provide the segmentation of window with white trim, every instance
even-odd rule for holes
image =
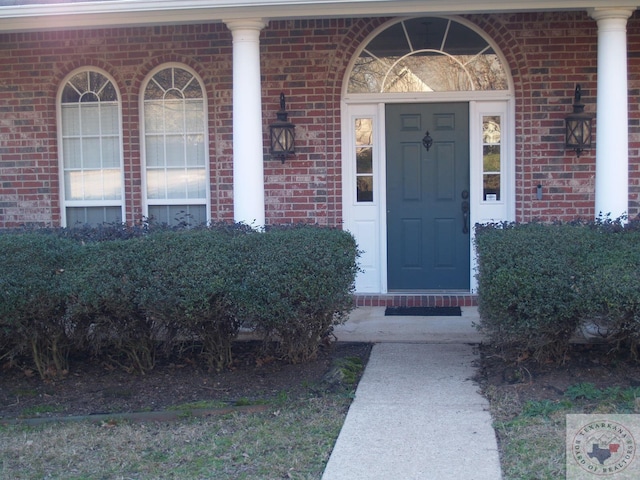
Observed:
[[[482,135],[483,149],[482,174],[483,192],[482,197],[484,202],[490,202],[501,201],[501,181],[502,163],[501,140],[501,115],[482,116]]]
[[[356,166],[356,199],[357,203],[374,201],[374,185],[373,156],[374,143],[373,132],[373,118],[355,118],[355,150]]]
[[[487,91],[508,89],[507,72],[496,52],[481,35],[467,26],[452,19],[431,17],[407,19],[394,24],[379,33],[367,43],[354,63],[349,76],[348,93],[396,93],[419,92]]]
[[[195,74],[185,68],[177,66],[167,66],[152,74],[143,89],[143,126],[146,198],[147,215],[151,221],[166,224],[184,224],[192,226],[208,222],[208,162],[206,134],[207,128],[204,89]]]
[[[87,69],[72,74],[62,85],[59,98],[62,218],[62,222],[64,226],[89,225],[99,225],[105,223],[119,223],[124,221],[122,136],[119,92],[113,81],[100,71]]]

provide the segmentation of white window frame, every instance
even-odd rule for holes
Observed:
[[[211,221],[211,187],[210,166],[208,120],[208,107],[207,94],[204,83],[199,75],[191,68],[185,64],[174,62],[169,62],[158,66],[149,72],[142,83],[139,98],[140,126],[141,174],[142,179],[141,183],[142,189],[143,215],[149,218],[149,206],[180,206],[201,205],[205,206],[206,223]],[[170,68],[181,69],[191,74],[198,83],[202,92],[203,114],[204,153],[205,185],[205,199],[180,198],[148,199],[147,177],[148,175],[147,164],[145,118],[145,91],[149,83],[157,73]]]
[[[101,207],[119,207],[121,211],[121,222],[126,222],[125,187],[123,153],[122,108],[120,89],[112,76],[102,69],[91,66],[86,66],[74,70],[65,76],[58,89],[56,100],[56,112],[59,162],[58,160],[59,172],[61,220],[62,227],[67,227],[67,208],[78,207],[82,208]],[[112,84],[117,96],[118,138],[120,181],[120,198],[105,200],[66,200],[67,194],[65,184],[65,161],[64,140],[72,135],[66,135],[63,130],[62,97],[64,89],[72,78],[79,74],[93,72],[103,76]],[[82,138],[82,134],[75,137]],[[114,133],[108,136],[114,137]],[[99,139],[104,135],[98,135]]]

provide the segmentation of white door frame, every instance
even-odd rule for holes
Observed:
[[[354,235],[362,252],[359,264],[363,270],[358,276],[356,283],[356,293],[388,293],[387,279],[386,165],[385,152],[385,105],[389,103],[436,103],[461,101],[469,104],[470,179],[471,225],[492,221],[511,221],[515,219],[515,133],[513,97],[505,92],[455,92],[434,95],[431,91],[428,96],[399,94],[349,98],[342,99],[342,146],[343,216],[345,229]],[[501,169],[502,199],[498,202],[486,202],[482,197],[482,118],[488,115],[499,115],[502,119],[503,130],[501,147],[504,155]],[[356,118],[370,118],[374,121],[373,136],[373,150],[374,202],[356,202],[355,145],[354,126]],[[471,253],[470,277],[471,293],[476,290],[475,269],[475,257],[472,229],[470,245]]]

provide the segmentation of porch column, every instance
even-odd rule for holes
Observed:
[[[228,20],[225,23],[232,33],[233,43],[233,184],[234,220],[259,228],[265,226],[265,203],[263,157],[262,113],[259,37],[261,31],[267,24],[261,19]]]
[[[595,200],[595,215],[610,215],[611,220],[628,213],[629,190],[628,185],[628,107],[627,52],[626,23],[634,10],[627,7],[613,8],[595,8],[590,10],[590,16],[597,22],[598,28],[597,87],[597,113]]]

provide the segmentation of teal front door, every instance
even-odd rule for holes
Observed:
[[[386,107],[387,234],[388,290],[468,290],[470,285],[469,164],[469,105],[465,103],[437,104],[391,104]]]

